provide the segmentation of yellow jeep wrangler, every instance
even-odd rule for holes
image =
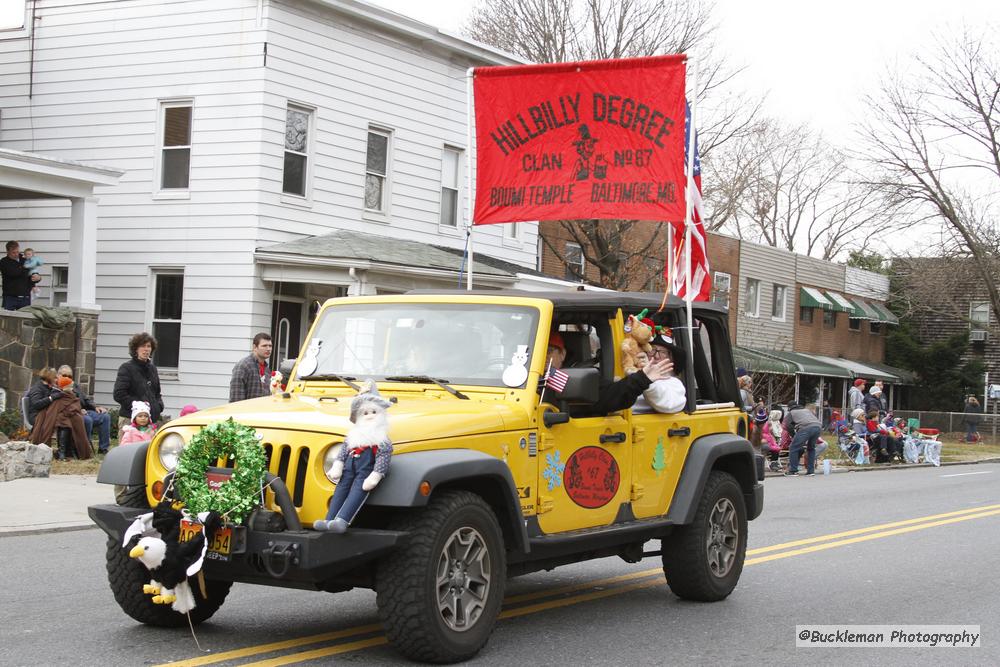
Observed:
[[[674,414],[636,414],[628,407],[607,413],[600,409],[602,391],[622,375],[621,350],[627,314],[660,307],[660,295],[605,292],[436,292],[330,299],[319,312],[283,393],[201,411],[168,423],[149,444],[115,448],[103,463],[97,481],[125,487],[118,504],[91,506],[89,515],[108,535],[108,580],[121,609],[141,623],[186,627],[187,619],[163,605],[153,605],[141,589],[148,573],[122,549],[122,536],[134,517],[160,502],[184,445],[206,424],[229,417],[258,431],[269,461],[264,503],[240,525],[229,526],[211,543],[204,592],[195,585],[194,623],[208,619],[221,605],[234,581],[333,592],[372,587],[388,639],[404,654],[419,661],[452,662],[470,658],[486,643],[500,610],[507,577],[615,554],[629,562],[660,554],[670,590],[688,600],[716,601],[730,595],[741,575],[747,543],[747,523],[762,512],[763,461],[747,442],[727,330],[727,312],[714,304],[697,303],[690,325],[682,302],[674,298],[652,316],[656,324],[672,327],[683,352],[677,362],[687,395],[687,410]],[[344,534],[311,530],[314,520],[324,518],[335,486],[327,474],[349,428],[349,408],[359,382],[369,378],[392,404],[388,411],[393,453],[390,469]],[[561,393],[543,386],[550,332],[559,330],[567,352]],[[227,462],[221,460],[212,474],[225,474]],[[693,350],[688,345],[687,327],[693,326]]]

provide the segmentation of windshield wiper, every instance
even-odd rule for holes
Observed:
[[[349,376],[342,376],[330,373],[322,373],[299,377],[300,380],[334,380],[342,382],[352,388],[356,393],[360,393],[360,386],[350,381],[357,379],[355,377]]]
[[[408,382],[419,383],[433,383],[444,389],[453,395],[460,399],[469,400],[467,395],[446,384],[447,380],[437,379],[424,375],[408,375],[404,376],[390,376],[385,378],[386,381]]]

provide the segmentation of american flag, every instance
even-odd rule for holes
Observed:
[[[698,138],[695,130],[694,136],[693,177],[696,188],[692,194],[693,200],[692,204],[693,208],[691,236],[693,251],[691,259],[692,265],[692,301],[710,301],[711,284],[710,273],[706,250],[706,235],[701,216],[703,208],[701,193],[701,166],[698,151]],[[682,223],[673,225],[673,257],[667,268],[673,275],[665,275],[674,292],[683,299],[687,295],[686,274],[686,264],[685,227]],[[688,161],[687,151],[690,150],[692,126],[690,105],[686,103],[685,144],[685,172]]]
[[[569,379],[568,374],[558,369],[550,369],[549,373],[546,376],[545,385],[555,391],[560,393],[564,390]]]

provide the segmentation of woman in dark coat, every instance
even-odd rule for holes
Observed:
[[[144,332],[132,336],[129,342],[129,351],[131,358],[120,366],[114,386],[113,397],[120,407],[120,416],[130,416],[133,401],[140,401],[148,403],[150,407],[150,418],[153,423],[158,423],[164,407],[161,392],[160,382],[157,370],[150,358],[156,347],[156,340],[149,334]]]
[[[68,391],[59,388],[56,383],[57,379],[56,371],[51,368],[44,368],[37,373],[41,380],[29,389],[27,405],[27,419],[33,426],[28,440],[36,444],[48,443],[53,433],[57,433],[58,447],[55,457],[61,460],[74,455],[81,460],[91,458],[90,442],[86,435],[81,404],[70,383]]]
[[[978,425],[982,417],[982,409],[978,401],[974,396],[970,396],[965,405],[964,414],[964,420],[967,430],[965,438],[965,442],[977,442],[981,439],[978,433]]]

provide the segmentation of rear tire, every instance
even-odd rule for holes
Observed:
[[[675,530],[671,536],[662,541],[662,557],[664,574],[673,593],[683,599],[695,601],[718,601],[727,597],[737,584],[743,568],[746,553],[747,527],[746,511],[741,487],[731,474],[716,470],[711,472],[703,490],[693,522]]]
[[[450,491],[433,497],[427,507],[402,517],[396,528],[409,531],[408,540],[401,548],[380,561],[376,574],[377,608],[388,638],[397,651],[414,660],[439,663],[456,662],[472,658],[487,642],[500,610],[505,587],[506,557],[500,526],[490,506],[478,495],[464,491]]]

